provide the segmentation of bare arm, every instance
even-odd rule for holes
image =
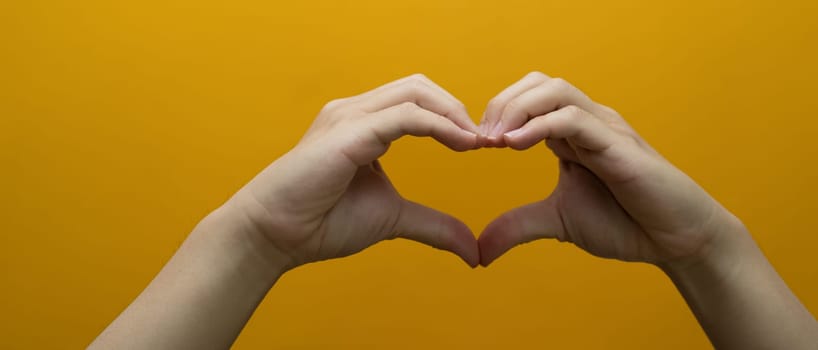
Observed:
[[[466,225],[449,215],[405,199],[395,190],[377,159],[386,152],[391,142],[405,135],[430,136],[454,150],[465,151],[479,146],[477,130],[460,102],[424,76],[414,75],[362,94],[328,103],[296,147],[265,169],[221,207],[201,222],[159,274],[143,292],[89,347],[96,349],[222,349],[230,346],[265,295],[282,273],[300,265],[354,254],[384,239],[405,238],[453,252],[471,266],[479,264],[478,243]]]
[[[229,348],[262,299],[284,270],[283,259],[278,262],[259,255],[250,241],[242,239],[241,228],[230,223],[229,216],[240,215],[227,205],[212,213],[198,225],[171,259],[145,290],[138,297],[89,347],[93,349],[220,349]]]
[[[684,297],[714,345],[726,349],[818,349],[818,323],[793,294],[765,258],[742,223],[691,179],[656,152],[612,109],[595,102],[567,82],[534,72],[512,85],[492,100],[480,125],[492,146],[526,149],[544,141],[560,160],[560,176],[557,186],[548,198],[508,211],[488,225],[480,237],[481,263],[487,265],[515,245],[537,239],[550,238],[572,243],[594,255],[628,261],[647,262],[658,266],[669,275]]]
[[[659,265],[671,279],[681,293],[715,347],[721,349],[818,349],[818,325],[813,317],[794,295],[774,269],[742,225],[736,224],[731,232],[723,233],[725,242],[716,244],[699,258]]]

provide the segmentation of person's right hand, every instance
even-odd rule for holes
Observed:
[[[218,216],[231,221],[249,241],[284,270],[310,262],[350,255],[382,240],[400,237],[413,240],[455,253],[473,267],[480,261],[477,241],[465,224],[451,216],[405,199],[398,194],[378,162],[393,141],[405,135],[430,136],[453,150],[462,151],[478,148],[477,127],[469,118],[462,103],[423,75],[413,75],[357,96],[331,101],[325,106],[301,140],[292,150],[277,160],[258,175],[224,205],[227,214]],[[291,118],[283,115],[276,118]]]
[[[560,174],[557,188],[544,200],[508,211],[489,224],[479,238],[482,265],[487,265],[515,245],[541,238],[555,238],[561,241],[568,241],[597,256],[628,261],[639,261],[660,264],[701,259],[743,225],[692,180],[657,153],[612,109],[595,102],[567,82],[535,72],[509,87],[491,101],[480,127],[488,136],[492,146],[507,146],[520,150],[529,148],[543,140],[560,159]]]

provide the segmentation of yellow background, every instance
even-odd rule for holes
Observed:
[[[31,1],[5,1],[0,7],[0,221],[2,270],[0,348],[77,348],[86,346],[150,281],[196,223],[265,166],[293,146],[326,100],[359,93],[414,72],[423,72],[460,98],[477,121],[487,100],[532,69],[564,77],[601,102],[616,108],[647,140],[743,219],[780,273],[812,312],[818,312],[817,201],[818,68],[818,5],[813,1],[527,1],[218,1]],[[237,348],[437,349],[554,348],[707,348],[710,344],[668,279],[652,266],[597,259],[568,244],[542,241],[519,247],[487,269],[470,270],[455,257],[408,241],[389,241],[353,257],[305,266],[286,274],[272,290],[236,343]],[[382,161],[402,195],[460,216],[478,234],[488,221],[504,210],[544,197],[556,183],[556,160],[543,146],[524,152],[493,150],[456,154],[431,141],[406,138],[396,143]]]

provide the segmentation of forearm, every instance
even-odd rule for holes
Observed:
[[[147,349],[204,349],[229,348],[251,315],[282,272],[270,258],[259,253],[250,235],[245,235],[229,220],[224,220],[226,208],[220,208],[205,219],[198,225],[171,259],[139,297],[92,343],[90,348]]]
[[[703,253],[703,258],[694,262],[686,262],[662,266],[683,296],[715,347],[721,349],[818,349],[818,323],[792,292],[770,264],[743,225],[735,224]]]

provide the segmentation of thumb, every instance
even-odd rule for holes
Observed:
[[[562,240],[564,227],[557,208],[557,197],[553,194],[544,200],[513,209],[501,215],[488,224],[479,237],[480,264],[486,266],[510,249],[520,244],[543,238],[557,238]]]
[[[449,251],[457,255],[472,267],[476,267],[480,261],[478,244],[470,229],[461,221],[447,214],[411,201],[403,200],[398,220],[395,227],[398,237],[409,239],[440,249]]]

